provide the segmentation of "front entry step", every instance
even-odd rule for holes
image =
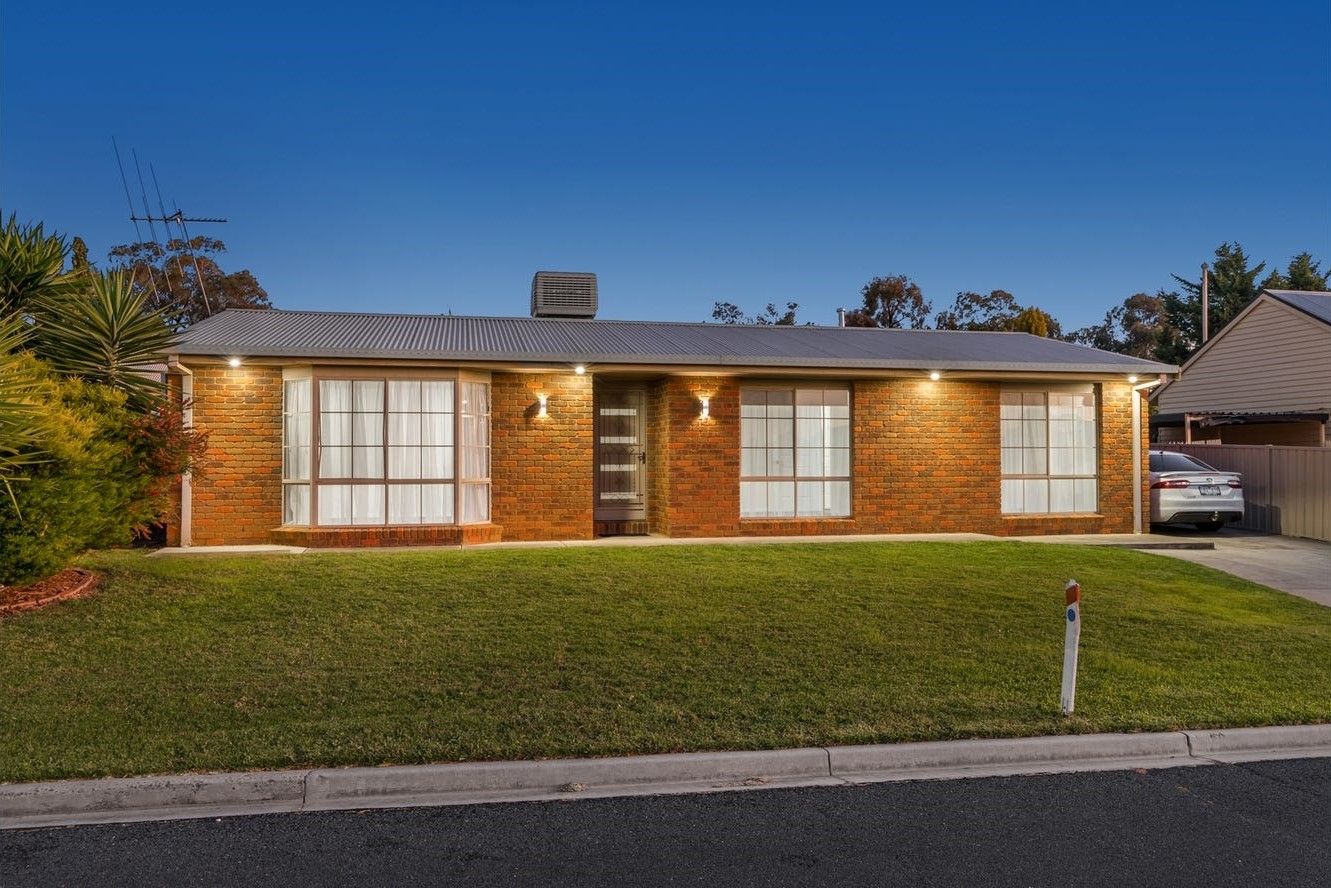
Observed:
[[[594,524],[594,533],[597,537],[614,536],[645,536],[649,533],[647,520],[596,520]]]

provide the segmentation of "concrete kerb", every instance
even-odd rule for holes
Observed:
[[[1228,763],[1284,758],[1323,757],[1331,754],[1331,724],[1244,728],[1183,732],[1188,739],[1190,755],[1217,762]]]
[[[466,763],[454,765],[312,770],[307,780],[306,808],[311,810],[449,803],[450,798],[480,796],[497,800],[507,795],[521,796],[531,793],[574,795],[592,789],[622,788],[649,785],[691,785],[704,787],[829,777],[827,753],[822,747],[752,752],[718,752],[590,759]]]
[[[1102,734],[735,752],[709,752],[611,758],[300,770],[84,780],[0,785],[0,829],[102,822],[121,822],[323,810],[340,810],[736,790],[781,787],[1181,766],[1331,755],[1331,725],[1134,734]]]
[[[1132,768],[1141,764],[1157,767],[1202,763],[1191,758],[1187,739],[1182,732],[1138,734],[1059,735],[1010,739],[950,741],[861,746],[833,747],[829,749],[830,773],[854,782],[955,777],[981,773],[991,777],[1003,774],[1039,773],[1050,767],[1056,770],[1095,770],[1101,768]]]
[[[59,781],[18,784],[0,784],[0,828],[95,822],[114,822],[211,816],[212,812],[263,813],[299,811],[303,806],[307,771],[294,771],[244,772]]]

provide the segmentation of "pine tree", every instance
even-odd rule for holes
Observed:
[[[1322,272],[1318,261],[1314,260],[1311,254],[1305,251],[1294,256],[1290,261],[1285,272],[1273,270],[1262,283],[1262,289],[1273,289],[1307,291],[1326,291],[1331,288],[1328,284],[1328,273]]]

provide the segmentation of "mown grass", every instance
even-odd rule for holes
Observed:
[[[1331,721],[1331,610],[1196,565],[1120,549],[998,542],[994,543],[890,543],[418,552],[150,559],[133,552],[96,553],[83,562],[107,574],[105,589],[94,597],[0,621],[0,781],[205,770],[620,754],[1100,731]],[[1057,712],[1063,629],[1062,582],[1071,575],[1084,585],[1084,622],[1077,715],[1065,720]]]

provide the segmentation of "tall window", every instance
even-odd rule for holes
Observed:
[[[742,518],[775,517],[844,517],[850,515],[850,418],[849,391],[844,388],[744,388],[741,393],[741,462],[740,509]]]
[[[388,385],[388,524],[452,523],[454,514],[453,484],[444,482],[453,478],[454,456],[454,382],[448,381],[389,380]]]
[[[330,526],[436,524],[455,524],[461,494],[464,523],[489,521],[489,383],[480,382],[459,383],[451,379],[319,379],[317,404],[310,405],[311,381],[287,381],[284,392],[284,523]],[[457,437],[476,439],[476,447],[462,447],[463,485],[457,484]],[[454,407],[460,386],[463,396],[484,409],[479,412]],[[318,430],[313,447],[310,440],[312,429]],[[467,431],[459,433],[459,421]]]
[[[1004,514],[1089,513],[1097,510],[1097,436],[1096,397],[1093,390],[1075,391],[1038,391],[1013,389],[1002,391],[1000,411],[1001,433],[1001,501]]]
[[[297,379],[284,382],[283,439],[283,524],[309,524],[312,433],[312,381],[308,379]]]
[[[484,383],[462,382],[461,434],[462,454],[462,485],[461,500],[462,524],[481,523],[489,521],[490,486],[490,386]]]

